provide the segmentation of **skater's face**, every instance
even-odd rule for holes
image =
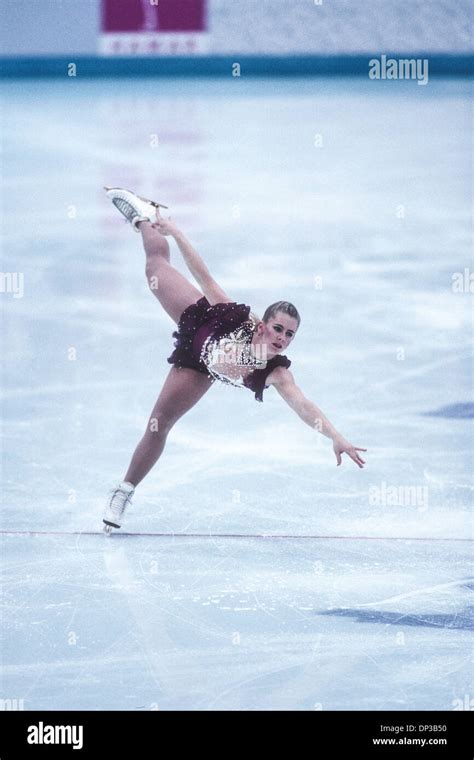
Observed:
[[[284,351],[292,341],[298,327],[298,323],[296,319],[283,312],[278,311],[275,316],[270,318],[267,322],[260,322],[257,329],[257,333],[259,336],[259,342],[266,345],[267,349],[267,354],[270,358]]]

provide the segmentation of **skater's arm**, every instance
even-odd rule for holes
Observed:
[[[186,264],[189,270],[200,286],[203,293],[211,305],[218,303],[232,303],[234,299],[230,298],[214,279],[210,273],[202,258],[189,242],[181,231],[176,230],[173,236],[182,254]]]
[[[341,465],[341,454],[346,453],[361,469],[365,463],[357,452],[366,450],[352,445],[338,432],[329,420],[315,404],[305,397],[300,388],[296,385],[293,375],[287,368],[277,366],[267,378],[266,384],[273,385],[281,396],[306,424],[332,440],[333,444],[333,449],[337,459],[337,464]]]
[[[232,303],[233,301],[212,277],[205,263],[200,255],[193,247],[184,235],[170,219],[165,219],[157,214],[157,221],[152,225],[164,235],[171,235],[175,240],[186,264],[189,270],[201,288],[205,296],[211,305],[218,303]]]

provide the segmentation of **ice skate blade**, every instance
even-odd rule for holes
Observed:
[[[168,209],[169,207],[165,205],[143,197],[138,195],[136,196],[141,200],[150,204],[157,208],[161,208]]]
[[[104,534],[109,537],[113,534],[114,526],[108,524],[104,524],[103,531]]]

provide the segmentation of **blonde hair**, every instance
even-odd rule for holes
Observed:
[[[278,311],[282,312],[297,320],[297,327],[299,327],[301,319],[299,314],[295,306],[291,303],[287,301],[278,301],[267,307],[263,316],[263,321],[268,322],[270,318],[275,318]]]

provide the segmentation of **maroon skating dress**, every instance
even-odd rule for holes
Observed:
[[[226,382],[233,382],[211,372],[202,357],[206,355],[206,347],[222,339],[240,339],[243,345],[249,346],[254,332],[254,323],[250,315],[250,306],[233,302],[210,305],[206,297],[202,297],[197,302],[187,307],[181,315],[178,326],[178,330],[173,332],[175,350],[166,361],[178,367],[186,367]],[[277,354],[265,363],[262,369],[255,369],[244,379],[239,387],[244,387],[255,393],[255,399],[262,402],[266,378],[277,366],[290,367],[291,361],[285,356]]]

